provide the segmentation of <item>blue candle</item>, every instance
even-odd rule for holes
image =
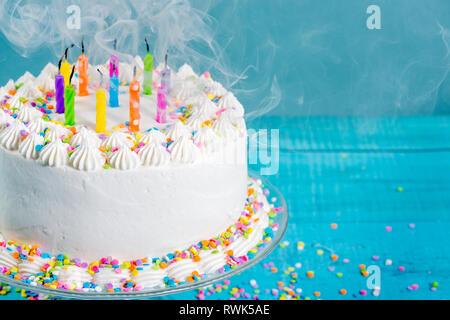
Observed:
[[[118,97],[119,93],[119,81],[118,77],[114,75],[115,68],[115,64],[113,64],[113,75],[110,79],[109,94],[109,106],[114,108],[115,107],[119,107],[119,101]]]

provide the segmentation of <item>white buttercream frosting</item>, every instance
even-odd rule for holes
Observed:
[[[177,83],[176,84],[173,89],[174,89],[174,93],[177,99],[181,101],[185,101],[190,98],[198,95],[202,93],[201,91],[193,81],[189,80],[186,81]]]
[[[75,147],[79,145],[88,144],[96,147],[100,147],[102,141],[100,140],[95,132],[84,127],[83,127],[79,129],[77,133],[73,135],[70,141],[70,144]]]
[[[186,100],[186,104],[189,105],[193,104],[193,109],[194,113],[198,113],[203,114],[209,118],[213,117],[218,110],[217,106],[204,94],[202,93],[198,95],[190,98]]]
[[[186,124],[194,130],[196,130],[200,129],[202,125],[205,121],[210,120],[208,116],[203,113],[199,112],[200,113],[194,113],[190,116],[186,122]]]
[[[158,130],[151,130],[150,132],[144,133],[139,141],[147,144],[151,142],[154,142],[162,144],[162,143],[166,143],[166,141],[167,139],[165,134]]]
[[[165,287],[163,279],[167,276],[167,270],[161,269],[157,266],[142,266],[142,270],[138,270],[138,274],[131,279],[136,282],[140,286],[144,288]]]
[[[35,120],[31,120],[27,125],[28,129],[32,132],[39,133],[43,132],[45,128],[49,127],[49,122],[41,119],[33,119]]]
[[[0,246],[0,267],[5,267],[9,269],[14,268],[12,267],[17,267],[18,261],[12,255],[12,251],[11,251],[6,248]]]
[[[201,268],[201,266],[199,262],[195,262],[191,259],[187,258],[189,259],[184,259],[171,263],[167,268],[167,272],[169,277],[179,281],[186,281],[188,276],[192,275],[193,272],[196,271],[200,274],[204,273],[203,272]]]
[[[179,78],[184,80],[184,79],[192,77],[194,78],[198,78],[197,74],[195,73],[190,65],[186,64],[184,64],[184,65],[180,67],[177,73],[177,75]]]
[[[106,147],[107,146],[116,147],[114,148],[126,147],[130,148],[134,146],[134,142],[133,138],[129,135],[125,133],[118,131],[114,131],[116,132],[111,133],[102,143],[101,145]]]
[[[113,168],[123,170],[127,170],[134,169],[140,166],[141,162],[138,155],[133,151],[132,151],[127,147],[120,147],[117,151],[112,154],[109,160],[110,163]]]
[[[101,169],[105,163],[106,159],[105,158],[100,151],[97,146],[89,143],[85,143],[78,146],[73,152],[70,156],[70,162],[75,169],[86,171],[92,171]]]
[[[212,128],[222,137],[228,141],[234,140],[238,137],[239,133],[238,129],[235,127],[230,119],[230,117],[225,114],[222,114],[213,124]]]
[[[185,125],[180,121],[177,121],[165,130],[165,135],[170,139],[174,141],[181,138],[182,137],[190,137],[191,133],[191,132],[190,128]]]
[[[15,90],[15,84],[14,80],[10,79],[4,87],[7,92],[8,90],[8,92],[12,90]]]
[[[40,153],[39,158],[41,160],[47,165],[53,167],[59,167],[63,166],[67,164],[69,159],[68,154],[68,148],[70,147],[68,143],[63,143],[60,139],[56,139],[56,140],[49,143],[43,147]]]
[[[105,267],[103,268],[99,268],[98,272],[94,274],[93,279],[94,282],[103,288],[107,284],[112,284],[116,288],[122,286],[123,282],[130,279],[130,273],[129,269],[113,268],[109,268]]]
[[[22,83],[22,84],[26,83],[30,81],[33,81],[35,78],[30,72],[26,71],[20,78],[16,80],[15,84],[18,85]]]
[[[40,119],[42,118],[42,112],[28,104],[26,104],[22,106],[17,114],[17,118],[25,122],[30,122],[28,121]]]
[[[138,154],[141,161],[144,166],[160,166],[167,165],[170,160],[170,155],[166,149],[158,142],[152,141],[140,149]]]
[[[218,149],[219,139],[218,135],[217,134],[213,129],[206,125],[202,127],[195,133],[194,138],[194,142],[200,149],[203,153],[210,153],[215,151]]]
[[[15,96],[22,98],[31,99],[35,99],[43,96],[42,92],[36,86],[33,81],[27,81],[23,86],[19,88]]]
[[[0,109],[0,130],[6,127],[7,123],[11,123],[14,119],[7,113]]]
[[[201,259],[199,263],[200,263],[201,268],[206,274],[210,274],[215,273],[226,264],[226,255],[221,247],[211,250],[204,250],[200,251],[199,255]]]
[[[52,259],[44,258],[43,258],[39,256],[35,255],[33,256],[28,256],[26,260],[21,260],[18,266],[19,273],[23,275],[28,276],[34,275],[40,272],[42,267]]]
[[[191,163],[195,162],[198,158],[199,154],[199,150],[197,146],[195,146],[193,142],[188,136],[183,136],[177,140],[170,145],[169,149],[171,153],[171,160],[176,163]]]
[[[57,276],[57,279],[60,284],[77,287],[77,288],[81,288],[85,282],[92,282],[92,276],[88,273],[87,269],[79,267],[75,265],[68,265],[70,266],[57,267],[53,274]]]
[[[25,158],[34,160],[38,159],[39,155],[39,153],[36,148],[39,145],[43,145],[44,143],[44,138],[39,134],[32,132],[21,142],[19,147],[19,151]]]
[[[69,130],[65,128],[60,125],[53,123],[48,123],[47,129],[48,127],[48,129],[45,133],[45,140],[47,141],[51,141],[62,140],[62,138],[69,137],[71,134],[70,130]]]
[[[242,105],[234,95],[232,92],[228,92],[219,100],[218,105],[220,108],[224,108],[228,109],[233,110],[233,112],[236,116],[243,117],[244,115],[244,109]]]
[[[10,123],[9,127],[5,128],[0,134],[0,144],[5,148],[9,150],[16,150],[19,148],[19,144],[22,138],[28,131],[26,127],[20,120],[15,120]]]

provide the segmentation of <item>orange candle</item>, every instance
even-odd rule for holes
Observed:
[[[88,96],[89,94],[87,89],[88,87],[88,58],[85,54],[84,49],[84,43],[82,40],[82,55],[79,57],[78,62],[79,85],[79,96]]]
[[[129,88],[129,92],[130,110],[129,131],[132,132],[137,132],[140,130],[139,127],[141,115],[140,114],[140,99],[139,95],[140,91],[140,84],[136,79],[136,67],[134,70],[134,78],[132,82],[130,83]]]

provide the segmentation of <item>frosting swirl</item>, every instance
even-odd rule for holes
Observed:
[[[215,132],[210,127],[206,125],[202,127],[195,133],[194,138],[194,142],[200,149],[203,153],[210,153],[216,151],[219,139],[219,138]]]
[[[194,112],[206,115],[208,117],[213,117],[218,110],[217,106],[209,99],[208,98],[205,94],[201,93],[201,94],[194,97],[189,98],[186,102],[187,106],[188,105],[192,104]]]
[[[64,137],[68,137],[71,133],[70,130],[69,130],[65,128],[60,125],[52,123],[48,123],[47,127],[48,129],[45,134],[45,140],[48,141],[55,141],[60,140]]]
[[[137,268],[138,274],[132,277],[132,278],[136,283],[144,288],[161,287],[165,287],[163,280],[167,275],[167,272],[163,269],[161,269],[157,266],[145,266]]]
[[[174,141],[182,137],[189,137],[191,134],[191,130],[185,125],[180,121],[178,120],[168,128],[165,131],[166,137]]]
[[[92,145],[96,147],[100,147],[101,141],[96,134],[92,131],[84,127],[83,127],[70,139],[70,144],[75,147],[79,145],[88,144]]]
[[[158,144],[166,143],[166,138],[165,134],[158,130],[153,129],[153,130],[150,131],[142,135],[141,139],[139,141],[147,144],[153,142],[160,143]]]
[[[11,123],[14,119],[7,113],[0,109],[0,130],[6,127],[7,123]]]
[[[114,152],[110,158],[109,161],[112,167],[118,169],[123,170],[127,170],[134,169],[140,166],[141,163],[139,158],[137,154],[126,147],[121,147],[118,151]]]
[[[200,262],[201,269],[207,274],[210,274],[215,273],[226,264],[226,255],[221,247],[219,247],[213,250],[204,250],[200,251],[199,255],[201,259]]]
[[[43,258],[39,256],[35,255],[33,256],[28,256],[26,260],[21,260],[21,261],[18,265],[18,269],[20,273],[26,276],[29,276],[34,275],[40,272],[41,272],[41,267],[42,267],[52,259],[47,258]]]
[[[9,269],[16,267],[18,262],[13,256],[11,251],[6,248],[0,246],[0,267],[5,267]]]
[[[130,148],[134,146],[135,144],[133,138],[129,135],[119,131],[114,131],[116,132],[111,133],[102,143],[101,145],[106,147],[109,146],[116,148],[126,147]]]
[[[201,266],[198,262],[194,262],[192,259],[188,258],[186,259],[185,259],[173,262],[167,267],[167,272],[169,277],[179,281],[186,281],[188,276],[192,274],[194,270],[195,271],[198,271],[199,274],[202,274],[201,270]]]
[[[68,286],[72,286],[77,288],[81,288],[85,282],[92,282],[92,276],[88,273],[87,269],[79,267],[75,265],[68,265],[70,266],[57,267],[53,274],[56,275],[58,282],[64,285]]]
[[[28,122],[27,126],[28,128],[31,132],[40,133],[44,131],[44,129],[48,127],[49,125],[49,123],[48,122],[41,119],[35,119]]]
[[[191,66],[187,64],[182,64],[184,65],[180,67],[177,73],[177,75],[180,79],[184,80],[187,78],[198,78],[197,74],[194,72]]]
[[[88,143],[80,145],[76,148],[70,156],[70,162],[75,169],[86,171],[94,171],[102,168],[106,160],[103,156],[99,149],[95,146]]]
[[[140,149],[138,154],[141,161],[144,166],[160,166],[167,165],[170,160],[170,155],[164,147],[158,142],[152,141]]]
[[[68,150],[69,144],[63,143],[59,138],[54,141],[49,143],[43,147],[38,158],[42,161],[47,165],[54,167],[59,167],[63,166],[67,164],[69,159],[68,154]]]
[[[171,154],[171,160],[177,163],[192,163],[196,161],[198,157],[199,150],[194,144],[192,140],[186,136],[184,136],[172,143],[169,147]]]
[[[219,100],[218,105],[221,108],[225,108],[233,111],[234,115],[238,117],[243,117],[244,115],[244,109],[242,105],[237,99],[232,92],[228,92]]]
[[[32,120],[39,119],[42,117],[42,112],[31,106],[27,104],[26,104],[22,106],[17,114],[17,118],[20,119],[25,122],[28,122]]]
[[[20,98],[35,99],[43,96],[42,92],[35,86],[33,81],[27,81],[17,92],[15,96],[22,97]]]
[[[222,114],[219,118],[219,119],[215,121],[212,128],[216,131],[219,135],[227,140],[233,140],[237,138],[239,134],[239,132],[230,119],[230,117],[226,114]]]
[[[39,134],[32,132],[20,143],[19,149],[19,153],[23,155],[26,159],[31,159],[35,160],[39,158],[39,153],[36,148],[39,145],[43,145],[44,143],[44,138]]]
[[[103,288],[108,284],[112,284],[114,288],[122,287],[123,282],[130,279],[130,273],[129,269],[102,267],[104,268],[99,268],[98,272],[94,274],[93,281],[98,285]]]
[[[22,137],[23,136],[28,133],[26,126],[19,120],[15,120],[10,123],[10,126],[3,130],[0,134],[0,144],[4,147],[9,150],[17,150]]]

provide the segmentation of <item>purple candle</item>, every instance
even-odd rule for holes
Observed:
[[[170,93],[170,86],[171,72],[167,65],[168,52],[167,54],[166,52],[165,59],[165,66],[162,72],[161,86],[165,89],[167,94],[169,95]]]
[[[55,89],[56,109],[56,113],[60,114],[64,114],[65,112],[65,102],[64,97],[65,87],[65,83],[64,76],[61,75],[60,71],[59,71],[58,75],[55,76]],[[58,69],[60,70],[62,60],[62,57],[58,64]]]
[[[113,77],[114,74],[117,78],[119,75],[119,59],[116,55],[112,54],[110,58],[110,77]],[[115,39],[114,42],[114,50],[117,51],[117,39]],[[115,64],[115,68],[113,67]]]

